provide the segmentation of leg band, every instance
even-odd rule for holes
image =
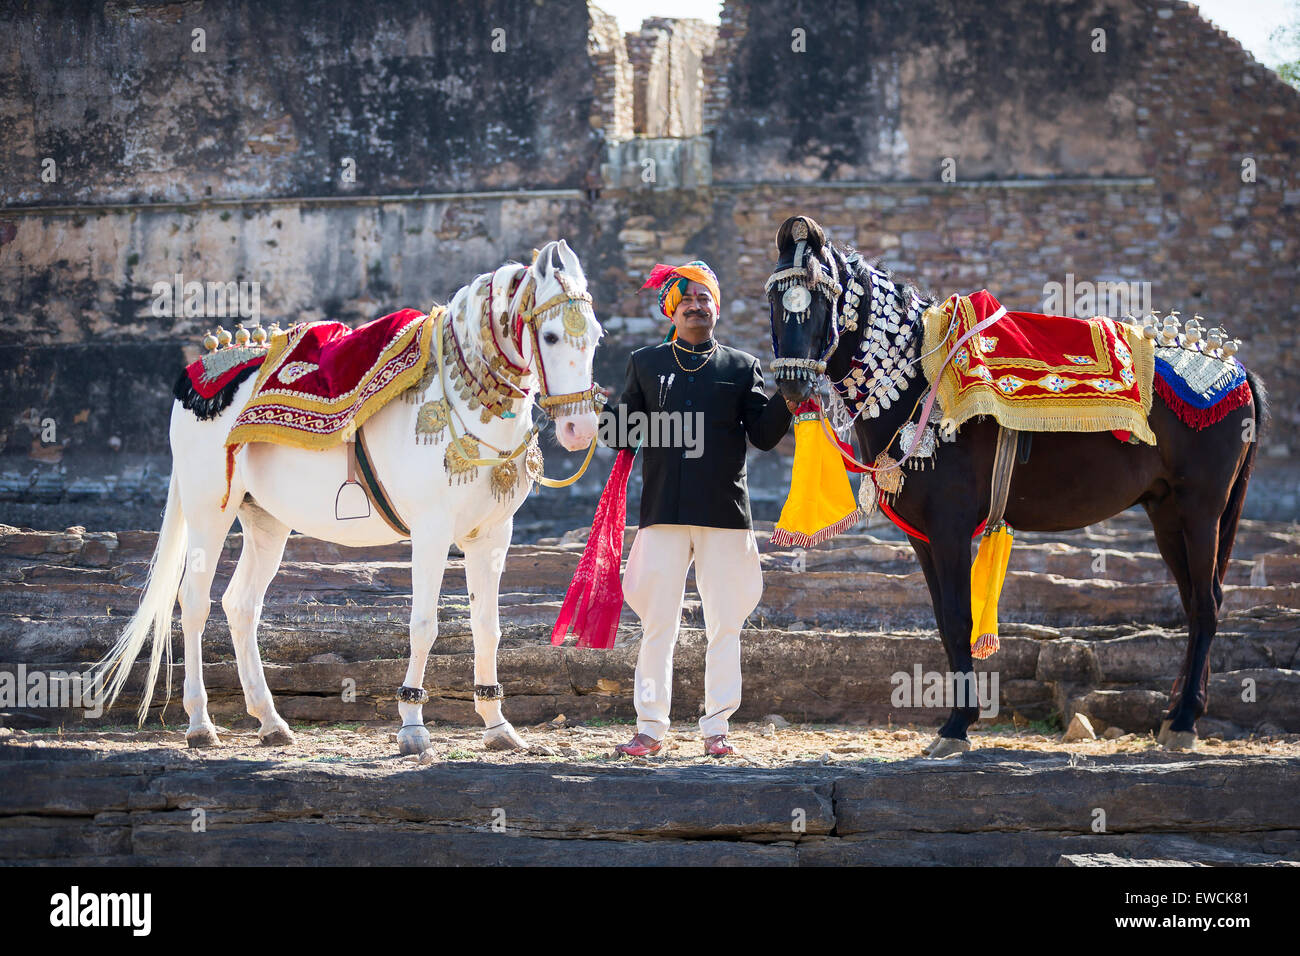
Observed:
[[[428,693],[422,688],[416,688],[403,686],[399,689],[398,696],[399,701],[410,704],[422,704],[428,701],[429,697]]]

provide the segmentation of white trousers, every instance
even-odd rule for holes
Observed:
[[[758,550],[752,530],[726,529],[686,525],[654,525],[639,529],[628,559],[623,582],[625,599],[640,618],[643,631],[635,675],[635,703],[638,715],[638,732],[663,740],[669,728],[672,686],[672,660],[680,624],[687,572],[694,561],[697,587],[701,598],[707,639],[705,670],[705,711],[698,724],[705,737],[728,733],[728,721],[741,703],[740,631],[761,597],[763,585]]]

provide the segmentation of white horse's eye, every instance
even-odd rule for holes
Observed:
[[[551,345],[556,344],[559,340],[558,334],[554,332],[546,332],[543,336],[543,340],[546,344]]]
[[[811,294],[807,288],[803,286],[795,285],[786,291],[783,298],[783,307],[790,312],[802,312],[806,310],[811,301]]]

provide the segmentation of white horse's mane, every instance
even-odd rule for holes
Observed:
[[[541,302],[560,289],[555,273],[560,271],[579,280],[585,290],[587,280],[578,258],[563,241],[552,242],[543,247],[532,267],[511,260],[492,272],[480,274],[454,294],[447,306],[463,353],[468,358],[482,358],[481,322],[492,322],[499,312],[498,303],[513,315],[517,314],[528,291],[529,282],[521,282],[507,304],[504,300],[504,292],[521,272],[533,273],[535,302]],[[589,319],[587,332],[593,348],[603,334],[603,329],[594,315]],[[483,306],[490,286],[497,301],[492,303],[485,317]],[[558,266],[554,259],[556,252],[560,261]]]

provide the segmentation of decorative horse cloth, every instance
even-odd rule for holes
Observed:
[[[820,421],[816,403],[808,399],[796,410],[794,421],[796,448],[791,475],[790,491],[770,540],[775,547],[812,547],[856,525],[863,516],[849,482],[843,451],[851,454],[851,447],[835,438],[836,446]]]
[[[244,443],[262,441],[314,450],[335,447],[351,437],[357,427],[420,379],[427,365],[434,326],[428,315],[416,309],[405,309],[353,329],[340,322],[301,323],[272,336],[250,401],[237,417],[227,437],[227,498],[237,452]]]
[[[1099,316],[1087,320],[1012,311],[961,346],[946,365],[942,364],[951,344],[1001,307],[986,289],[967,296],[952,296],[940,307],[926,312],[923,369],[935,387],[946,417],[958,427],[973,416],[990,415],[1005,427],[1023,431],[1126,431],[1147,444],[1157,443],[1148,423],[1154,372],[1154,343],[1144,338],[1140,328]]]
[[[267,354],[266,346],[232,346],[207,353],[186,367],[174,386],[173,394],[184,408],[192,412],[201,420],[209,420],[222,412],[229,406],[238,387],[260,367]]]
[[[1219,422],[1230,412],[1250,402],[1252,395],[1244,368],[1235,358],[1222,359],[1183,347],[1156,347],[1155,352],[1155,388],[1161,398],[1183,423],[1198,430]]]

